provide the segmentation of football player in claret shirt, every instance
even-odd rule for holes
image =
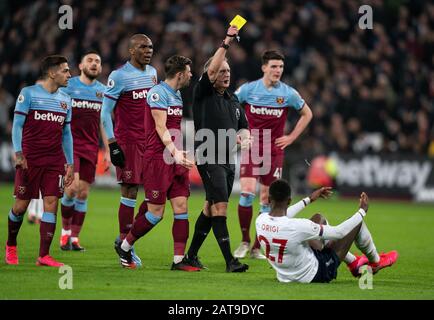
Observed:
[[[182,149],[182,142],[181,125],[183,105],[180,89],[188,86],[192,75],[190,67],[191,60],[182,56],[176,55],[169,58],[165,63],[166,79],[151,89],[148,94],[148,103],[145,127],[147,140],[145,153],[146,165],[144,185],[149,210],[143,215],[139,215],[136,219],[130,232],[117,249],[122,266],[128,268],[134,268],[135,264],[132,259],[131,252],[132,245],[151,230],[162,219],[167,198],[169,199],[174,213],[172,232],[174,243],[174,254],[172,270],[193,271],[200,271],[200,268],[187,264],[183,258],[189,232],[188,210],[187,201],[190,194],[189,183],[189,171],[194,163],[186,158],[186,153]]]
[[[295,141],[307,126],[312,118],[312,113],[310,108],[295,89],[280,81],[284,67],[284,56],[275,50],[265,51],[262,57],[262,64],[263,78],[243,85],[235,92],[240,102],[244,107],[253,140],[251,151],[242,154],[240,170],[240,178],[241,192],[238,209],[238,213],[242,236],[242,242],[234,252],[234,257],[244,258],[250,250],[250,228],[253,212],[252,207],[256,189],[256,183],[260,182],[260,213],[269,212],[268,191],[270,185],[273,181],[282,177],[282,171],[284,155],[284,149]],[[300,117],[295,127],[290,134],[284,135],[284,129],[288,114],[289,108],[293,108],[299,113]],[[259,250],[260,246],[255,236],[255,241],[250,251],[250,258],[265,259]]]
[[[359,209],[353,216],[336,226],[328,225],[327,220],[320,214],[315,214],[310,220],[293,217],[309,204],[320,197],[327,198],[331,195],[331,188],[323,187],[313,192],[310,196],[303,199],[292,206],[288,207],[291,202],[291,190],[289,184],[284,180],[279,179],[273,182],[270,186],[269,194],[271,207],[271,212],[260,214],[256,220],[257,236],[269,262],[276,272],[277,278],[280,282],[298,282],[305,283],[318,282],[327,283],[336,278],[339,265],[341,261],[345,261],[351,273],[356,277],[360,276],[360,268],[367,264],[374,274],[386,267],[393,265],[398,257],[398,253],[394,251],[378,254],[371,235],[364,220],[368,210],[368,197],[365,193],[361,193]],[[348,252],[353,243],[363,252],[362,256],[356,257]]]
[[[55,231],[58,200],[63,194],[64,186],[69,186],[73,181],[73,143],[70,124],[71,120],[71,101],[69,96],[61,91],[59,87],[66,87],[71,76],[66,58],[58,55],[45,57],[41,64],[42,80],[38,84],[22,88],[16,103],[12,134],[13,145],[16,157],[15,193],[15,201],[8,217],[8,236],[5,260],[7,264],[18,264],[17,243],[17,236],[23,220],[23,216],[32,198],[38,198],[41,190],[44,206],[44,211],[40,224],[40,249],[36,265],[58,267],[63,265],[48,254]]]
[[[121,186],[121,196],[118,214],[119,222],[119,235],[115,242],[115,248],[117,243],[123,241],[133,225],[137,194],[139,185],[143,185],[143,178],[145,166],[145,159],[144,154],[146,147],[145,126],[145,111],[148,106],[147,99],[148,90],[157,83],[157,74],[156,69],[149,65],[153,52],[153,43],[146,35],[136,34],[130,38],[129,43],[130,60],[109,75],[107,86],[104,96],[101,114],[102,122],[109,144],[111,161],[116,167],[117,179]],[[140,259],[133,251],[132,255],[136,265],[141,265]],[[140,209],[140,213],[145,213],[147,210],[145,201]],[[112,111],[114,115],[115,129],[114,131],[111,115]]]
[[[79,65],[80,75],[70,79],[67,87],[62,89],[66,93],[71,97],[72,111],[72,116],[71,125],[74,144],[74,166],[75,176],[73,184],[65,189],[64,195],[61,201],[62,223],[62,229],[60,241],[60,246],[62,250],[68,250],[83,251],[84,249],[79,242],[79,236],[85,217],[87,210],[87,202],[90,186],[95,181],[96,165],[98,156],[99,144],[100,120],[100,113],[105,86],[96,79],[102,72],[101,58],[97,52],[93,51],[89,51],[84,54]],[[103,130],[101,130],[103,141],[107,144]]]

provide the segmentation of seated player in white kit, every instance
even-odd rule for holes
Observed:
[[[308,197],[288,208],[291,201],[291,190],[289,184],[284,180],[279,179],[273,182],[270,187],[269,195],[271,206],[271,211],[259,216],[256,221],[256,229],[259,240],[269,262],[276,271],[278,281],[283,282],[300,282],[304,283],[317,282],[329,282],[336,278],[339,265],[342,260],[346,262],[352,274],[356,277],[360,275],[359,270],[361,266],[367,264],[371,267],[374,274],[383,268],[390,266],[395,263],[399,254],[395,250],[384,254],[378,254],[371,235],[363,220],[368,210],[368,196],[362,192],[360,199],[360,207],[354,215],[337,226],[329,226],[324,217],[319,214],[314,215],[311,219],[292,218],[307,205],[320,197],[327,198],[331,193],[331,188],[321,188],[317,190]],[[353,242],[365,254],[357,258],[348,252]]]

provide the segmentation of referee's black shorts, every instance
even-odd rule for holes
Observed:
[[[210,204],[210,205],[221,202],[229,202],[229,198],[232,191],[234,181],[235,173],[235,165],[231,164],[204,164],[197,166],[198,170],[203,182],[206,194],[206,199]]]

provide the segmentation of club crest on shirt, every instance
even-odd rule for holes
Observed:
[[[25,193],[26,189],[26,187],[24,186],[18,186],[18,193],[22,195]]]
[[[157,84],[157,80],[156,76],[152,76],[152,80],[154,84]]]
[[[103,92],[96,92],[96,97],[101,98],[103,98]]]
[[[276,101],[278,104],[283,104],[284,102],[284,97],[278,97],[277,96]]]
[[[59,103],[61,104],[60,105],[63,110],[67,110],[68,108],[67,103],[63,101]]]
[[[152,191],[152,196],[154,199],[158,198],[159,194],[159,191]]]
[[[132,171],[124,171],[124,177],[127,181],[128,180],[132,178]]]

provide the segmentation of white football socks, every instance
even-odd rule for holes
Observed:
[[[183,259],[184,256],[182,255],[174,255],[174,257],[173,261],[175,264],[180,263]]]
[[[64,230],[62,227],[61,234],[62,236],[66,235],[71,236],[71,229],[69,230]]]
[[[356,235],[355,243],[358,249],[362,251],[366,256],[368,258],[369,262],[377,263],[381,260],[379,256],[371,235],[364,221],[362,224],[359,232],[357,236]]]
[[[345,257],[344,260],[346,264],[349,264],[356,260],[356,258],[352,253],[348,252]]]
[[[121,249],[127,252],[131,250],[132,246],[132,245],[129,244],[126,239],[124,239],[121,245]]]

